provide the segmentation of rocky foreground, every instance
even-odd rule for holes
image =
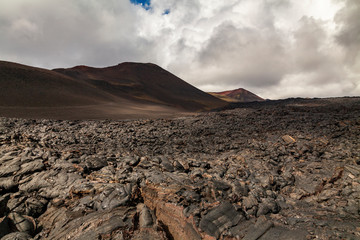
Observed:
[[[173,119],[117,121],[81,121],[29,120],[0,118],[0,239],[154,239],[360,239],[360,98],[310,100],[302,99],[281,101],[276,103],[249,104],[240,108]]]

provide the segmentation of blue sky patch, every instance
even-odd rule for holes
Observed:
[[[170,14],[170,9],[166,9],[165,11],[164,9],[163,15],[167,15]]]
[[[151,9],[151,0],[130,0],[130,2],[136,5],[140,5],[145,9],[147,10]]]

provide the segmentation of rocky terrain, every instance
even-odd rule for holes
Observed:
[[[360,239],[360,98],[337,98],[333,99],[298,99],[242,105],[232,109],[170,119],[114,121],[106,120],[89,121],[39,120],[0,118],[0,240],[20,239],[254,239]]]

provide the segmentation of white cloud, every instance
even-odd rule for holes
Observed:
[[[109,0],[105,1],[95,0],[34,0],[30,2],[25,0],[0,0],[0,55],[2,59],[48,68],[67,67],[82,64],[97,66],[114,65],[123,61],[155,62],[192,84],[204,90],[217,91],[240,87],[244,87],[266,98],[333,96],[352,95],[360,95],[359,85],[360,63],[360,26],[358,21],[360,14],[360,2],[356,0],[320,0],[315,3],[311,0],[298,1],[294,0],[232,0],[226,1],[204,0],[152,0],[152,8],[148,11],[127,1]],[[164,10],[170,10],[170,14],[164,15]]]

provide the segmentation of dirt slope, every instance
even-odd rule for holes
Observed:
[[[105,92],[99,90],[86,82],[77,80],[52,71],[13,63],[0,61],[0,106],[13,107],[53,107],[76,106],[97,104],[116,100],[115,98]]]
[[[264,99],[258,96],[253,93],[242,88],[240,88],[238,89],[220,92],[214,92],[210,93],[210,94],[223,100],[229,102],[247,102],[264,101]]]
[[[225,105],[226,103],[196,88],[169,72],[154,64],[130,63],[126,62],[115,66],[103,68],[93,68],[85,66],[79,66],[68,69],[55,69],[54,71],[79,79],[81,79],[103,90],[116,96],[120,96],[124,98],[144,102],[148,102],[157,103],[191,111],[206,110],[220,107]]]

